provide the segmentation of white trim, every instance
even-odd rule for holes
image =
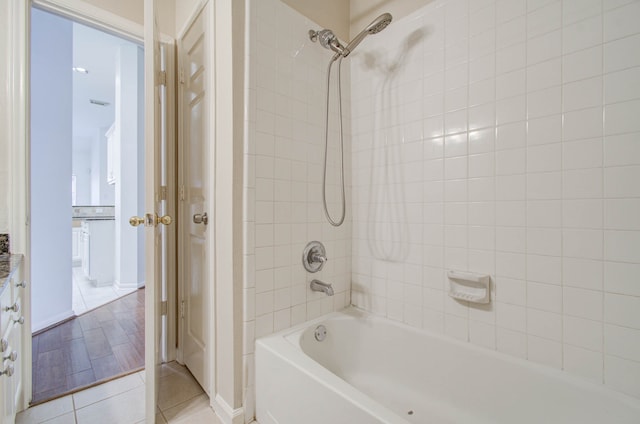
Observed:
[[[27,284],[22,302],[25,323],[23,327],[22,356],[22,404],[17,406],[19,411],[29,407],[32,397],[32,355],[31,320],[31,289],[29,223],[29,171],[27,158],[29,157],[29,116],[27,108],[30,88],[28,83],[30,48],[28,32],[30,27],[30,0],[16,0],[8,2],[8,16],[0,16],[0,25],[5,25],[7,29],[6,58],[0,58],[7,61],[7,131],[8,137],[7,142],[11,158],[10,167],[10,177],[11,205],[9,211],[9,232],[12,238],[12,251],[24,253],[24,277]]]
[[[203,10],[209,1],[210,0],[199,0],[193,8],[192,12],[188,15],[189,17],[182,27],[177,33],[176,39],[179,40],[183,39],[186,32],[191,27],[198,16]]]
[[[223,424],[244,424],[244,411],[243,407],[235,409],[231,408],[226,402],[223,398],[218,395],[211,401],[211,405],[215,412],[217,417],[221,420]]]
[[[145,287],[145,281],[140,282],[126,283],[121,283],[121,282],[117,280],[113,282],[113,285],[115,289],[122,289],[126,290],[131,289],[137,289]]]
[[[163,42],[165,54],[164,64],[167,77],[166,92],[166,172],[167,198],[165,202],[165,213],[173,217],[175,222],[178,218],[178,187],[177,170],[178,166],[177,113],[176,85],[177,77],[176,63],[177,51],[177,41],[172,39],[170,43]],[[168,303],[168,312],[166,320],[166,330],[165,334],[167,361],[171,361],[176,359],[177,326],[178,314],[177,304],[178,300],[177,286],[178,270],[178,257],[177,224],[165,228],[165,233],[167,246],[173,246],[175,254],[166,256],[167,284],[166,299]],[[169,254],[172,249],[168,248]]]
[[[71,309],[69,310],[49,318],[47,320],[37,323],[33,324],[33,332],[36,332],[58,323],[62,321],[75,316],[75,312]]]
[[[140,44],[144,41],[144,30],[143,26],[113,13],[106,11],[81,0],[32,0],[33,6],[65,17],[74,21],[83,23],[130,40]]]

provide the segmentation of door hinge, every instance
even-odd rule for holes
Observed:
[[[166,86],[167,84],[167,75],[166,71],[159,71],[158,74],[158,84],[161,85]]]
[[[181,301],[180,310],[180,314],[181,318],[184,318],[185,316],[185,301],[183,300]]]
[[[184,201],[185,199],[185,186],[183,185],[180,186],[179,197],[181,201]]]
[[[160,306],[161,311],[160,311],[162,316],[167,316],[168,314],[168,301],[162,301],[161,304],[161,308]]]
[[[184,70],[182,67],[179,72],[179,80],[180,84],[184,84],[185,83]]]
[[[167,200],[167,194],[168,190],[167,186],[161,186],[160,189],[160,199],[158,200]]]

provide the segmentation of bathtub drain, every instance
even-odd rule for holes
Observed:
[[[327,330],[325,326],[324,325],[320,325],[316,327],[314,334],[317,341],[322,341],[326,338]]]

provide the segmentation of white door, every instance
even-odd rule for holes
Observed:
[[[163,106],[160,87],[161,69],[161,47],[158,34],[156,0],[144,0],[144,33],[145,101],[145,213],[143,219],[145,227],[145,348],[146,422],[155,423],[156,407],[158,396],[159,368],[163,349],[161,345],[162,335],[162,327],[161,306],[163,290],[162,284],[166,279],[166,261],[163,260],[162,251],[164,230],[162,226],[171,224],[171,217],[161,216],[165,207],[162,194],[162,177],[165,171],[162,164]]]
[[[210,113],[209,106],[211,95],[209,80],[208,58],[209,52],[207,37],[205,35],[207,28],[207,10],[209,6],[205,6],[188,29],[180,42],[180,80],[182,144],[183,152],[180,166],[181,202],[181,218],[180,230],[182,241],[181,271],[183,276],[181,295],[181,333],[183,361],[205,391],[209,391],[208,337],[209,329],[209,293],[208,240],[212,235],[212,211],[208,202],[209,160],[209,127]]]

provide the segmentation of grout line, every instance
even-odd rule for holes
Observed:
[[[75,403],[75,398],[73,394],[70,394],[72,402],[74,419],[74,423],[76,423],[78,422],[77,411]]]
[[[560,369],[565,370],[565,349],[564,345],[565,341],[564,326],[565,319],[564,302],[565,298],[564,293],[564,252],[565,248],[564,243],[564,182],[564,157],[563,153],[565,144],[565,120],[564,103],[564,60],[564,53],[563,49],[565,26],[561,21],[560,33],[560,50],[561,54],[560,67],[560,102],[561,124],[560,157],[560,193],[562,200],[560,200],[560,294],[560,350],[561,356]],[[562,22],[564,14],[564,4],[560,3],[560,12]]]
[[[605,117],[605,107],[606,103],[604,58],[605,46],[604,42],[605,22],[604,2],[601,2],[600,7],[602,34],[601,46],[602,50],[601,77],[601,102],[602,114],[601,159],[601,167],[602,189],[601,195],[602,211],[602,240],[601,276],[602,310],[600,334],[602,338],[601,349],[601,359],[600,370],[602,374],[599,382],[604,385],[605,383],[605,291],[604,283],[605,263],[605,202],[606,200],[604,183],[605,181],[605,166],[606,162],[605,155]]]
[[[525,296],[524,300],[525,342],[525,359],[530,360],[529,350],[529,339],[530,335],[529,330],[528,284],[529,286],[528,277],[528,221],[527,176],[528,150],[529,146],[529,130],[528,107],[528,79],[527,75],[528,63],[527,64],[528,56],[528,17],[530,12],[527,0],[526,9],[524,15],[524,27],[525,39],[523,43],[524,55],[525,55],[524,78],[525,125],[524,165],[524,177],[525,181],[524,194],[524,284]]]

